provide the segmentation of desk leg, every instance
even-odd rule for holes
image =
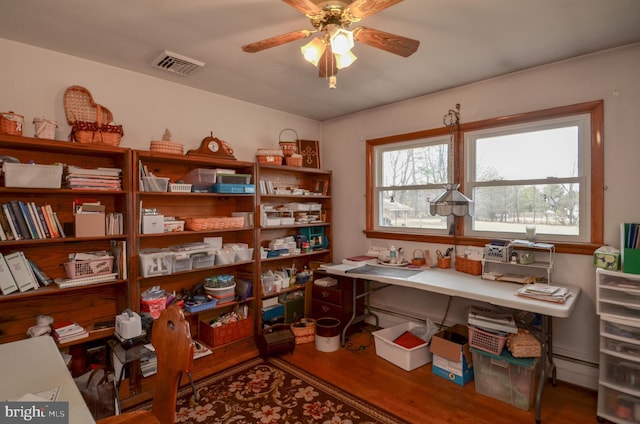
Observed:
[[[549,370],[551,373],[552,383],[554,387],[557,385],[557,377],[555,365],[553,361],[552,346],[552,319],[550,316],[542,315],[541,336],[541,356],[540,373],[536,396],[536,423],[541,424],[541,406],[543,390],[547,380]]]
[[[354,324],[362,321],[371,316],[375,318],[376,329],[379,328],[379,320],[377,316],[371,312],[369,299],[369,295],[373,292],[389,286],[387,285],[383,285],[375,289],[371,289],[369,280],[361,280],[365,285],[363,293],[357,294],[357,288],[358,278],[352,278],[352,287],[353,291],[352,304],[352,314],[349,320],[343,328],[341,336],[341,345],[344,347],[346,343],[346,334],[349,327]],[[364,297],[364,310],[362,315],[357,316],[357,300]]]

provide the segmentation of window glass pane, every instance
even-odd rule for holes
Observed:
[[[438,184],[443,184],[448,181],[447,172],[448,167],[447,144],[439,144],[435,145],[413,147],[383,151],[381,156],[382,162],[382,186],[386,187],[415,185]]]
[[[476,139],[476,181],[514,180],[574,177],[578,175],[578,153],[579,143],[577,126],[566,127],[480,138]]]
[[[472,230],[496,233],[503,232],[525,234],[525,225],[536,225],[536,234],[565,235],[574,236],[579,234],[579,191],[580,185],[576,183],[560,184],[522,185],[483,187],[474,189],[475,211]]]
[[[434,190],[389,190],[381,191],[380,197],[382,200],[381,212],[379,215],[379,226],[384,227],[395,227],[421,229],[447,229],[447,217],[431,216],[429,212],[429,201],[434,198],[444,190]]]

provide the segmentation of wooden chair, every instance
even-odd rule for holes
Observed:
[[[133,411],[99,420],[97,424],[122,424],[126,423],[145,424],[157,423],[164,424],[174,424],[178,387],[182,373],[189,373],[192,368],[194,347],[190,333],[190,328],[179,306],[175,304],[167,308],[154,323],[152,329],[152,343],[156,351],[157,363],[157,371],[154,388],[151,411]]]

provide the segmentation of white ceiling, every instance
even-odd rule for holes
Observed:
[[[244,53],[241,45],[300,29],[313,29],[308,18],[280,0],[121,0],[99,1],[77,0],[0,0],[0,37],[88,59],[318,120],[325,120],[540,65],[619,46],[640,42],[640,0],[406,0],[365,19],[352,27],[361,25],[419,40],[421,44],[415,55],[405,58],[361,44],[352,49],[359,59],[351,66],[338,72],[337,89],[329,90],[327,80],[317,77],[317,70],[302,58],[299,48],[309,40],[300,40],[256,53]],[[153,68],[150,63],[165,49],[206,63],[205,67],[186,77]]]

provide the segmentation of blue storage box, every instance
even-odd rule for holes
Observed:
[[[214,299],[209,299],[206,301],[194,303],[186,301],[184,305],[184,310],[190,313],[195,313],[214,308],[217,306],[217,301]]]
[[[266,308],[262,308],[261,312],[263,321],[271,321],[280,318],[284,317],[285,310],[284,305],[278,304]]]
[[[236,194],[255,193],[255,184],[236,184],[220,183],[216,183],[211,186],[211,192],[218,193],[229,193]]]

